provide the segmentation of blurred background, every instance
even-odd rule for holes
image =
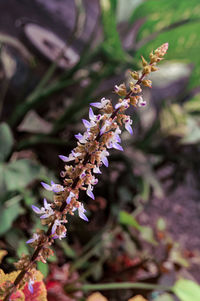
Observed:
[[[153,82],[153,89],[144,89],[144,98],[147,102],[147,107],[129,110],[133,120],[134,135],[122,134],[124,153],[112,151],[109,168],[104,170],[95,189],[95,201],[85,197],[84,201],[90,222],[86,223],[75,216],[69,220],[67,238],[54,244],[55,255],[49,261],[49,265],[40,263],[38,267],[45,276],[49,301],[54,300],[59,291],[60,301],[77,300],[83,295],[76,297],[67,292],[67,285],[74,281],[90,283],[132,281],[172,284],[178,275],[200,282],[199,269],[200,186],[199,182],[200,160],[200,5],[199,0],[147,0],[31,0],[9,0],[0,2],[0,248],[9,252],[0,265],[6,273],[14,270],[13,263],[23,254],[32,251],[26,243],[34,230],[41,227],[40,221],[31,210],[31,205],[41,206],[44,196],[51,201],[52,195],[41,188],[40,182],[61,181],[60,173],[64,166],[58,158],[59,154],[67,155],[76,143],[74,135],[84,130],[80,119],[88,117],[88,104],[105,96],[117,101],[113,91],[114,85],[130,81],[128,70],[141,70],[141,54],[147,59],[150,51],[169,41],[169,49],[164,61],[160,63],[159,70],[149,77]],[[110,300],[124,301],[140,292],[149,300],[177,300],[173,296],[163,299],[159,292],[126,290],[121,294],[117,291],[107,291],[103,293]]]

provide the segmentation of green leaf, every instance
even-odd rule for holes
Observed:
[[[57,241],[57,243],[63,250],[66,256],[70,258],[76,258],[76,254],[75,252],[69,245],[66,241],[62,240],[61,241]]]
[[[159,0],[159,9],[157,0],[148,0],[143,3],[139,6],[136,9],[133,13],[130,19],[131,22],[134,22],[139,19],[145,19],[144,24],[140,28],[137,38],[139,40],[146,38],[150,35],[161,30],[165,29],[173,24],[179,23],[189,20],[195,20],[199,17],[200,9],[200,5],[199,0],[189,0],[191,1],[184,0],[180,1],[168,0],[169,1],[163,0]]]
[[[21,208],[20,207],[19,203],[15,204],[14,205],[7,208],[4,206],[0,206],[0,235],[4,234],[7,231],[11,228],[13,222],[22,212]]]
[[[1,123],[0,126],[0,162],[5,161],[9,155],[10,153],[14,142],[12,133],[9,127],[6,123]]]
[[[152,228],[148,226],[142,226],[142,230],[140,231],[141,233],[141,238],[146,241],[154,245],[157,245],[158,244],[154,238],[154,233]]]
[[[17,253],[18,257],[21,257],[23,253],[24,254],[29,254],[29,251],[26,243],[25,240],[21,240],[19,243],[19,244],[17,248]]]
[[[37,268],[44,276],[44,278],[46,278],[49,272],[48,264],[46,262],[46,264],[41,262],[37,262]]]
[[[181,301],[199,301],[200,299],[200,286],[196,283],[190,280],[185,279],[181,279],[177,281],[173,287],[173,291]]]
[[[113,61],[124,60],[125,56],[125,52],[123,50],[118,32],[117,31],[117,25],[115,9],[116,7],[116,1],[114,0],[100,0],[101,11],[102,15],[102,21],[104,33],[104,41],[102,45],[103,48],[105,52],[109,57]]]
[[[36,163],[28,159],[22,159],[20,160],[14,161],[8,164],[6,169],[5,170],[5,180],[6,186],[8,190],[18,190],[22,188],[24,188],[34,180],[39,178],[41,174],[41,166]]]
[[[200,22],[189,22],[189,23],[177,27],[163,32],[159,34],[155,37],[149,42],[146,41],[144,45],[137,51],[136,58],[139,59],[140,55],[144,55],[147,58],[152,50],[155,49],[163,43],[168,42],[169,44],[169,48],[165,59],[169,60],[171,59],[181,61],[193,65],[194,67],[192,74],[189,79],[189,83],[188,87],[191,89],[200,85],[200,58],[198,49],[200,48],[200,40],[198,36],[198,32],[200,31]]]
[[[131,226],[138,230],[138,231],[142,231],[142,227],[136,220],[132,215],[124,211],[120,211],[119,216],[119,221],[122,225]]]
[[[129,226],[133,227],[140,232],[141,236],[141,238],[150,243],[154,245],[157,245],[157,243],[154,238],[154,234],[152,228],[147,226],[141,226],[132,215],[124,211],[120,211],[119,218],[119,222],[123,225]]]

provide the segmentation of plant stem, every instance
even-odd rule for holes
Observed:
[[[102,290],[106,290],[125,289],[136,289],[151,290],[155,290],[172,291],[172,287],[167,286],[163,285],[151,284],[147,283],[133,282],[135,283],[129,282],[126,282],[122,283],[112,283],[94,284],[85,284],[78,288],[81,290],[87,292],[85,291]]]

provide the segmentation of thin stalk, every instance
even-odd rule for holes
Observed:
[[[171,292],[172,291],[172,287],[170,286],[161,285],[145,283],[133,282],[135,283],[129,282],[120,283],[116,282],[118,283],[112,283],[94,284],[85,284],[78,288],[81,290],[85,292],[89,291],[100,290],[107,290],[126,289],[134,289],[153,290],[158,290]]]

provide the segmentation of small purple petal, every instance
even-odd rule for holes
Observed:
[[[82,121],[84,125],[86,128],[90,128],[90,122],[88,120],[84,119],[82,119]]]
[[[115,105],[115,109],[117,109],[121,107],[123,105],[120,103],[118,103]]]
[[[75,137],[75,138],[79,140],[83,138],[83,135],[79,133],[80,134],[76,134]]]
[[[27,242],[26,240],[26,243],[29,244],[35,241],[35,239],[33,238],[31,240],[30,238]]]
[[[95,117],[94,113],[93,112],[92,108],[90,108],[89,111],[89,116],[90,120],[94,119]]]
[[[28,287],[29,291],[33,294],[33,290],[34,291],[32,284],[34,282],[30,280],[28,283]]]
[[[42,213],[41,212],[41,210],[37,207],[33,205],[31,206],[34,212],[38,214]]]
[[[106,167],[108,167],[109,163],[107,158],[105,156],[101,158],[101,160]]]
[[[133,131],[131,126],[129,125],[131,124],[126,124],[125,127],[128,132],[132,135],[133,135]]]
[[[40,219],[44,219],[49,217],[49,214],[45,214],[41,216],[40,215]]]
[[[94,201],[95,198],[93,192],[89,189],[87,189],[87,192],[86,192],[88,196],[92,198]]]
[[[87,217],[83,212],[79,212],[79,217],[84,220],[88,222],[89,221]]]
[[[94,102],[96,103],[90,103],[91,106],[101,109],[99,108],[102,108],[102,104],[98,102]]]
[[[69,161],[69,158],[68,157],[63,155],[59,155],[59,157],[62,161],[67,162]]]
[[[56,231],[57,226],[56,223],[54,223],[51,231],[51,234],[54,234]]]
[[[49,185],[43,182],[41,182],[42,186],[47,190],[52,191],[52,187]]]
[[[45,197],[43,202],[45,209],[48,209],[48,204],[46,199]]]
[[[117,143],[113,143],[113,147],[118,150],[123,151],[124,151],[122,146]]]

